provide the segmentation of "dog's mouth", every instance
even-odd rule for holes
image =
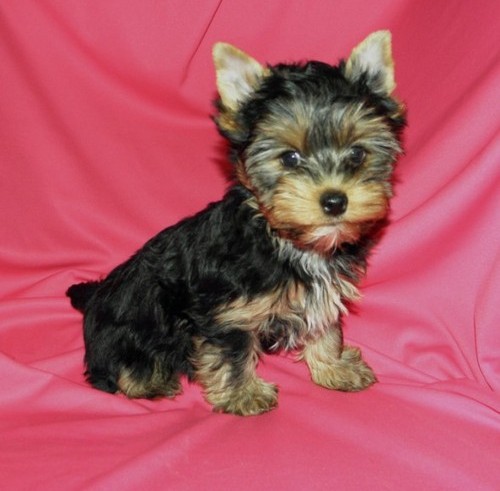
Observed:
[[[348,243],[353,243],[357,241],[361,235],[362,229],[360,224],[338,221],[334,223],[328,223],[317,225],[296,226],[290,227],[284,227],[274,230],[278,235],[293,242],[298,248],[310,250],[325,254],[329,254],[338,248],[341,244]]]
[[[359,240],[361,233],[361,227],[359,224],[340,221],[336,223],[318,226],[306,232],[304,236],[310,243],[313,248],[322,252],[330,252],[344,243],[353,243]]]

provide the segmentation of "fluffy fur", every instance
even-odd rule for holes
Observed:
[[[219,94],[215,121],[222,135],[228,140],[236,177],[225,197],[194,216],[168,228],[146,243],[142,249],[102,280],[74,285],[67,291],[73,305],[84,313],[86,379],[98,389],[131,397],[173,397],[181,391],[180,377],[186,376],[201,383],[206,399],[218,411],[251,416],[271,409],[277,405],[277,387],[260,379],[254,372],[262,351],[293,350],[309,365],[313,382],[328,388],[349,391],[363,390],[377,380],[357,349],[342,345],[341,319],[346,304],[358,299],[357,283],[365,270],[367,256],[387,216],[395,161],[400,151],[400,135],[405,122],[403,105],[391,96],[395,84],[389,32],[374,32],[335,67],[318,61],[264,66],[231,45],[219,43],[213,48]]]

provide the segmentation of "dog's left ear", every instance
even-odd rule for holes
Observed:
[[[368,37],[352,50],[351,54],[345,65],[345,74],[347,78],[354,82],[360,80],[362,76],[365,76],[365,80],[371,91],[383,96],[388,96],[392,93],[396,86],[394,78],[394,63],[392,55],[391,42],[391,33],[386,30],[373,32]]]
[[[216,73],[216,79],[219,95],[224,106],[231,111],[236,111],[241,103],[245,101],[248,97],[259,85],[260,81],[267,73],[268,69],[264,67],[254,59],[242,51],[229,44],[220,42],[214,45],[213,50],[213,56]]]

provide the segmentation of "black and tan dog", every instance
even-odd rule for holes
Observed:
[[[358,298],[357,282],[364,273],[367,255],[387,217],[394,163],[401,150],[400,137],[405,122],[403,105],[390,96],[395,86],[390,34],[384,30],[370,35],[336,66],[318,62],[264,66],[229,44],[217,43],[213,50],[219,96],[215,121],[221,133],[228,140],[236,178],[224,198],[197,214],[159,233],[126,262],[118,266],[104,280],[74,285],[67,290],[73,305],[84,313],[85,360],[87,381],[102,390],[135,398],[172,397],[180,393],[182,375],[201,383],[207,401],[218,411],[252,416],[271,409],[277,405],[277,387],[258,378],[255,371],[261,353],[284,349],[296,352],[307,364],[314,382],[330,389],[358,392],[376,381],[374,374],[361,358],[359,350],[342,344],[341,317],[349,303]]]

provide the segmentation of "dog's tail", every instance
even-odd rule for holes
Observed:
[[[98,287],[100,283],[99,281],[91,281],[72,285],[66,292],[66,295],[70,298],[71,304],[73,307],[83,313],[84,313],[88,303],[91,298]]]

